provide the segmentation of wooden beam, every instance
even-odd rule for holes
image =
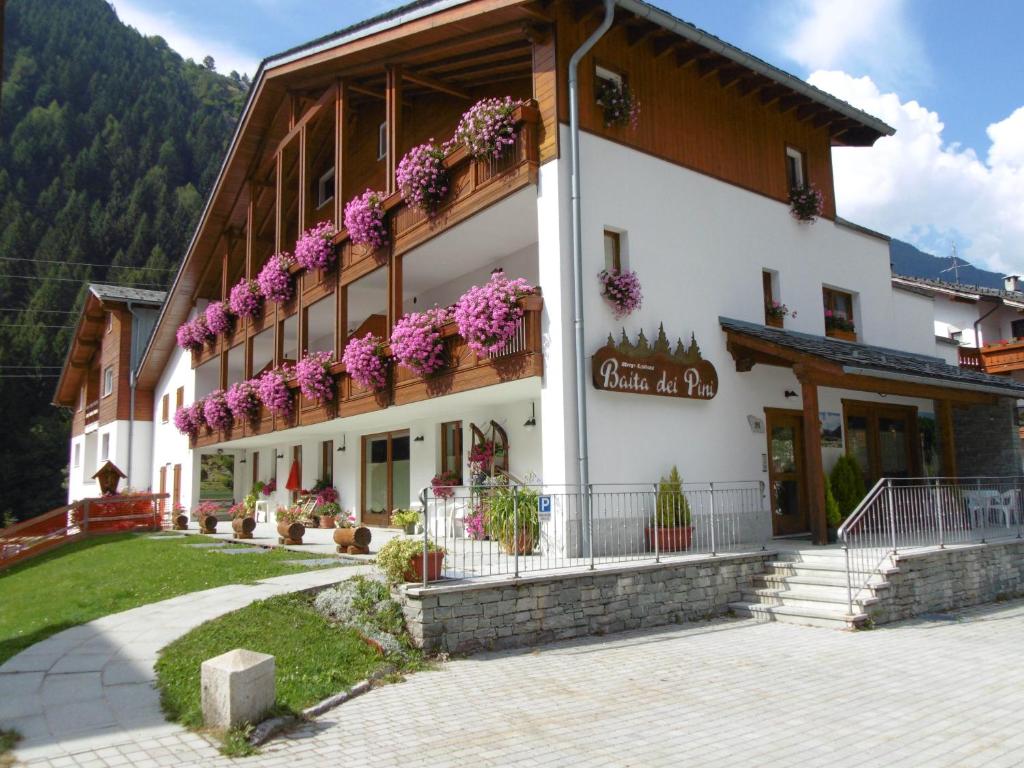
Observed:
[[[423,75],[410,72],[404,72],[403,76],[405,80],[422,86],[438,92],[447,94],[469,102],[472,98],[469,93],[461,89],[446,84],[441,81],[426,75]]]
[[[369,89],[354,83],[353,83],[348,86],[350,92],[362,95],[381,100],[386,100],[387,96],[386,92],[380,92]]]
[[[346,169],[347,126],[348,104],[347,85],[344,80],[339,80],[336,93],[335,110],[334,145],[335,167],[334,188],[334,220],[336,229],[341,229],[343,220],[344,192],[344,173]]]
[[[738,83],[743,77],[746,71],[743,67],[734,67],[732,68],[725,68],[719,71],[718,76],[720,85],[723,89],[727,89],[731,86]]]
[[[759,99],[763,106],[768,106],[780,98],[786,93],[787,89],[780,87],[774,87],[772,88],[766,88],[761,91],[759,95]]]
[[[684,68],[696,62],[702,53],[701,49],[696,46],[690,46],[683,48],[677,48],[675,52],[675,62],[677,67]]]
[[[307,183],[308,125],[303,125],[300,129],[298,169],[298,195],[297,199],[298,209],[298,232],[300,233],[305,230],[308,224],[307,219],[308,210],[307,201]]]
[[[652,53],[655,59],[659,59],[672,53],[678,49],[678,40],[673,36],[664,36],[653,39],[651,45]]]
[[[952,414],[952,405],[950,401],[944,399],[934,401],[941,451],[941,471],[944,477],[957,477],[957,465],[956,458],[955,437]]]
[[[323,92],[317,101],[296,120],[293,126],[278,143],[276,148],[274,154],[280,153],[290,142],[298,137],[302,129],[334,101],[335,95],[335,87],[333,84]]]
[[[709,56],[698,60],[697,65],[698,79],[703,79],[713,74],[719,70],[723,62],[718,56]]]
[[[766,86],[766,82],[756,75],[751,77],[743,78],[736,86],[736,91],[742,98],[752,94],[756,93]]]
[[[828,544],[827,524],[825,507],[824,474],[821,452],[821,429],[817,385],[802,376],[802,372],[795,368],[794,371],[800,381],[803,409],[802,423],[803,431],[804,468],[807,491],[807,503],[810,526],[814,543],[821,545]]]
[[[650,23],[640,22],[626,28],[626,39],[628,48],[634,48],[663,28]]]
[[[780,114],[785,114],[794,109],[806,100],[803,97],[795,95],[780,98],[777,107]]]
[[[401,65],[392,65],[387,68],[386,108],[387,150],[388,155],[386,159],[387,169],[387,190],[389,194],[397,190],[396,177],[396,171],[401,145],[402,123],[402,95],[403,73]]]

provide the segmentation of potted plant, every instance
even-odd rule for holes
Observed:
[[[207,501],[199,504],[195,514],[200,526],[200,532],[208,534],[212,534],[216,532],[216,528],[218,521],[217,514],[221,511],[221,507],[217,502]]]
[[[435,581],[441,578],[445,550],[431,541],[427,542],[427,559],[424,558],[424,543],[421,539],[397,538],[392,539],[382,547],[377,555],[377,564],[384,572],[390,584],[398,584],[404,582],[422,582],[425,569],[427,581]]]
[[[824,206],[824,199],[822,193],[812,183],[799,187],[794,187],[790,192],[789,199],[791,210],[791,215],[799,222],[812,223],[822,214]]]
[[[369,554],[369,545],[372,539],[372,533],[370,529],[364,526],[357,526],[354,514],[350,514],[348,516],[338,521],[338,527],[334,530],[333,537],[338,553],[359,554]]]
[[[601,271],[598,275],[602,288],[602,294],[612,307],[616,319],[621,319],[642,306],[642,289],[637,274],[630,270],[619,270],[613,267]]]
[[[252,539],[256,523],[245,501],[232,506],[229,511],[231,518],[231,523],[235,539]]]
[[[308,270],[327,270],[332,266],[336,258],[336,251],[332,240],[336,234],[333,224],[329,221],[322,221],[311,228],[304,231],[297,241],[294,254],[295,260],[299,265]]]
[[[495,488],[493,494],[487,502],[486,525],[487,534],[493,539],[499,541],[505,554],[517,554],[524,555],[532,553],[539,537],[538,491],[533,489],[521,489],[516,487],[500,486]]]
[[[683,551],[691,547],[692,531],[690,507],[682,490],[682,481],[678,470],[674,465],[667,479],[662,476],[656,495],[653,525],[645,528],[645,537],[648,550],[654,550],[656,545],[659,552]]]
[[[278,506],[276,513],[277,528],[280,544],[301,544],[305,531],[305,526],[300,522],[303,512],[297,505],[288,507]]]
[[[788,316],[796,317],[796,313],[790,311],[786,305],[772,299],[765,305],[766,320],[766,324],[772,327],[780,328],[784,327],[784,319]]]
[[[404,201],[410,206],[424,213],[428,216],[432,216],[443,201],[449,190],[449,175],[444,165],[445,149],[430,141],[412,148],[403,156],[396,170],[396,183]]]
[[[406,534],[413,535],[416,533],[416,527],[420,520],[420,514],[417,510],[411,509],[399,509],[394,511],[391,517],[391,525],[395,527],[399,527],[403,528]]]
[[[184,506],[179,503],[174,505],[172,513],[173,517],[173,530],[187,530],[188,526],[188,518],[185,512]]]
[[[856,341],[856,334],[855,325],[852,320],[831,310],[825,310],[825,324],[828,335],[834,337],[852,341]]]
[[[500,158],[507,148],[515,145],[517,134],[514,112],[524,103],[507,96],[503,99],[495,97],[481,99],[463,114],[455,131],[452,143],[463,144],[474,158]]]
[[[323,529],[335,529],[337,517],[341,513],[340,506],[335,502],[325,502],[318,505],[319,517],[319,527]]]
[[[396,363],[418,376],[428,376],[445,367],[447,363],[441,329],[450,319],[449,311],[440,307],[422,312],[414,312],[403,316],[395,325],[390,338],[391,350]]]
[[[455,493],[455,488],[461,484],[458,476],[454,471],[446,470],[435,475],[431,480],[431,484],[434,497],[438,499],[449,499],[454,497]]]

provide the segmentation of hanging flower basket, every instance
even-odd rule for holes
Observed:
[[[437,474],[431,480],[431,484],[434,497],[440,499],[449,499],[454,497],[456,487],[460,485],[459,479],[455,472],[448,470]]]
[[[295,246],[295,260],[299,265],[308,270],[326,270],[332,266],[336,257],[336,252],[333,241],[336,232],[332,223],[328,221],[323,221],[302,233]]]
[[[234,421],[241,423],[242,421],[254,422],[258,416],[259,410],[259,399],[257,391],[257,383],[254,379],[235,383],[229,387],[225,394],[225,399]]]
[[[371,333],[367,333],[365,337],[351,339],[345,348],[342,359],[348,373],[357,384],[365,388],[379,391],[385,387],[387,379],[387,367],[388,359],[385,353],[383,340]]]
[[[352,244],[369,246],[373,251],[386,245],[388,238],[384,218],[383,199],[385,194],[368,189],[363,194],[353,199],[346,204],[344,212],[344,223]]]
[[[218,389],[210,393],[203,401],[203,413],[206,424],[212,429],[221,430],[230,428],[232,424],[232,415],[225,397],[224,390]]]
[[[332,399],[334,395],[334,379],[329,369],[334,357],[331,352],[323,351],[309,354],[299,360],[295,368],[296,376],[302,395],[307,398],[319,403]]]
[[[453,138],[453,142],[464,144],[474,158],[490,157],[495,158],[501,157],[506,148],[515,145],[517,134],[513,113],[524,103],[507,95],[504,99],[493,97],[480,100],[462,115]]]
[[[629,270],[620,271],[614,268],[600,271],[598,276],[602,286],[602,294],[612,307],[616,318],[620,319],[630,314],[641,307],[642,301],[642,293],[640,283],[636,273]]]
[[[811,184],[791,189],[790,196],[791,215],[797,220],[803,222],[812,223],[823,213],[824,197],[815,185]]]
[[[470,348],[479,355],[490,355],[500,353],[515,334],[524,312],[517,302],[519,298],[534,293],[536,289],[523,279],[510,280],[500,271],[496,271],[485,286],[472,286],[457,302],[454,309],[454,317],[460,333]]]
[[[606,79],[602,79],[597,100],[603,111],[604,123],[605,127],[628,126],[635,131],[638,125],[640,110],[640,104],[627,83]]]
[[[206,325],[212,335],[223,335],[230,332],[232,324],[232,319],[229,313],[227,303],[223,301],[216,301],[207,305],[205,312],[205,317]]]
[[[286,381],[286,369],[272,369],[267,371],[258,379],[257,388],[258,397],[265,407],[275,416],[289,416],[292,410],[292,397]]]
[[[429,215],[435,212],[449,192],[449,175],[444,165],[445,151],[431,139],[426,143],[417,146],[408,151],[400,161],[396,171],[396,180],[403,199],[407,204]]]
[[[175,412],[173,419],[175,426],[181,434],[191,437],[195,437],[201,427],[205,425],[205,417],[203,413],[202,401],[198,401],[188,406],[179,408]]]
[[[289,270],[294,262],[287,253],[279,253],[271,256],[258,274],[257,281],[260,293],[268,300],[283,304],[290,301],[294,294],[293,280]]]
[[[247,280],[243,278],[240,282],[233,286],[229,294],[228,305],[231,312],[241,318],[253,318],[258,315],[262,305],[263,299],[257,280]]]
[[[422,313],[411,313],[402,317],[396,324],[390,338],[392,354],[397,363],[419,376],[426,376],[446,366],[445,349],[441,336],[441,327],[451,319],[447,309],[435,308]]]
[[[200,351],[206,343],[214,338],[208,326],[204,315],[199,315],[195,318],[183,324],[177,329],[176,338],[178,346],[187,351]]]

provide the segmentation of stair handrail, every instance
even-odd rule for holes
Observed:
[[[847,600],[848,615],[853,616],[854,592],[854,576],[851,564],[851,546],[857,550],[864,550],[860,556],[854,555],[860,561],[866,557],[868,547],[858,546],[856,542],[851,541],[854,532],[868,521],[876,507],[881,504],[881,500],[888,499],[888,494],[883,493],[891,488],[891,480],[887,478],[879,478],[869,491],[838,529],[837,536],[844,552],[844,563],[846,574]],[[866,587],[871,578],[871,571],[877,570],[889,555],[888,550],[884,550],[872,569],[860,572],[861,583],[857,583],[857,596]],[[892,522],[890,516],[885,522],[891,526]],[[895,530],[889,530],[893,535]]]

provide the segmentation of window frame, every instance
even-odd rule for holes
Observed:
[[[378,141],[377,162],[382,161],[387,159],[388,151],[388,127],[386,119],[378,125]]]
[[[109,310],[106,314],[106,320],[105,333],[111,333],[113,326],[113,312]]]
[[[169,393],[165,393],[161,399],[161,419],[162,423],[168,423],[169,419],[169,408],[170,404],[169,397]]]
[[[807,186],[809,182],[808,177],[806,155],[805,151],[788,143],[785,147],[785,167],[787,187],[789,191]],[[798,183],[794,184],[790,172],[793,168],[799,176]],[[790,161],[796,161],[795,164]]]
[[[110,460],[110,432],[105,432],[100,437],[100,457],[99,461],[102,463]]]
[[[462,421],[457,420],[440,423],[441,452],[441,473],[451,471],[458,477],[458,486],[463,484],[463,463],[464,441]],[[453,427],[454,443],[452,453],[456,458],[456,467],[449,466],[448,457],[448,427]]]
[[[626,74],[595,61],[593,73],[593,85],[594,99],[596,103],[600,103],[600,93],[602,81],[608,81],[615,82],[618,86],[628,85],[628,78]]]
[[[75,443],[73,451],[73,468],[79,468],[81,465],[81,443]]]
[[[605,269],[609,270],[613,268],[621,273],[624,268],[623,250],[624,232],[607,227],[603,229],[603,237]],[[608,244],[610,241],[614,243],[612,250],[613,252],[610,264],[609,262],[608,253]]]
[[[181,409],[184,405],[184,386],[180,386],[176,388],[175,413]]]
[[[823,284],[822,288],[823,306],[823,321],[825,325],[825,335],[829,337],[856,341],[858,337],[855,298],[854,292],[828,286]],[[830,309],[835,315],[836,309],[835,298],[842,297],[849,301],[849,311],[846,318],[853,326],[853,331],[845,331],[828,327],[827,319],[824,313]]]
[[[321,459],[320,480],[333,488],[334,483],[333,464],[334,443],[333,439],[321,441]]]
[[[102,376],[103,392],[102,397],[110,396],[113,392],[114,377],[113,372],[113,365],[109,365],[104,368]]]
[[[332,166],[323,174],[317,179],[317,209],[321,208],[334,199],[335,185],[334,181],[335,175],[335,167]]]
[[[779,301],[778,276],[778,272],[774,270],[762,268],[762,290],[764,310],[764,321],[765,325],[780,328],[784,328],[784,318],[777,318],[772,316],[769,311],[772,302]]]

